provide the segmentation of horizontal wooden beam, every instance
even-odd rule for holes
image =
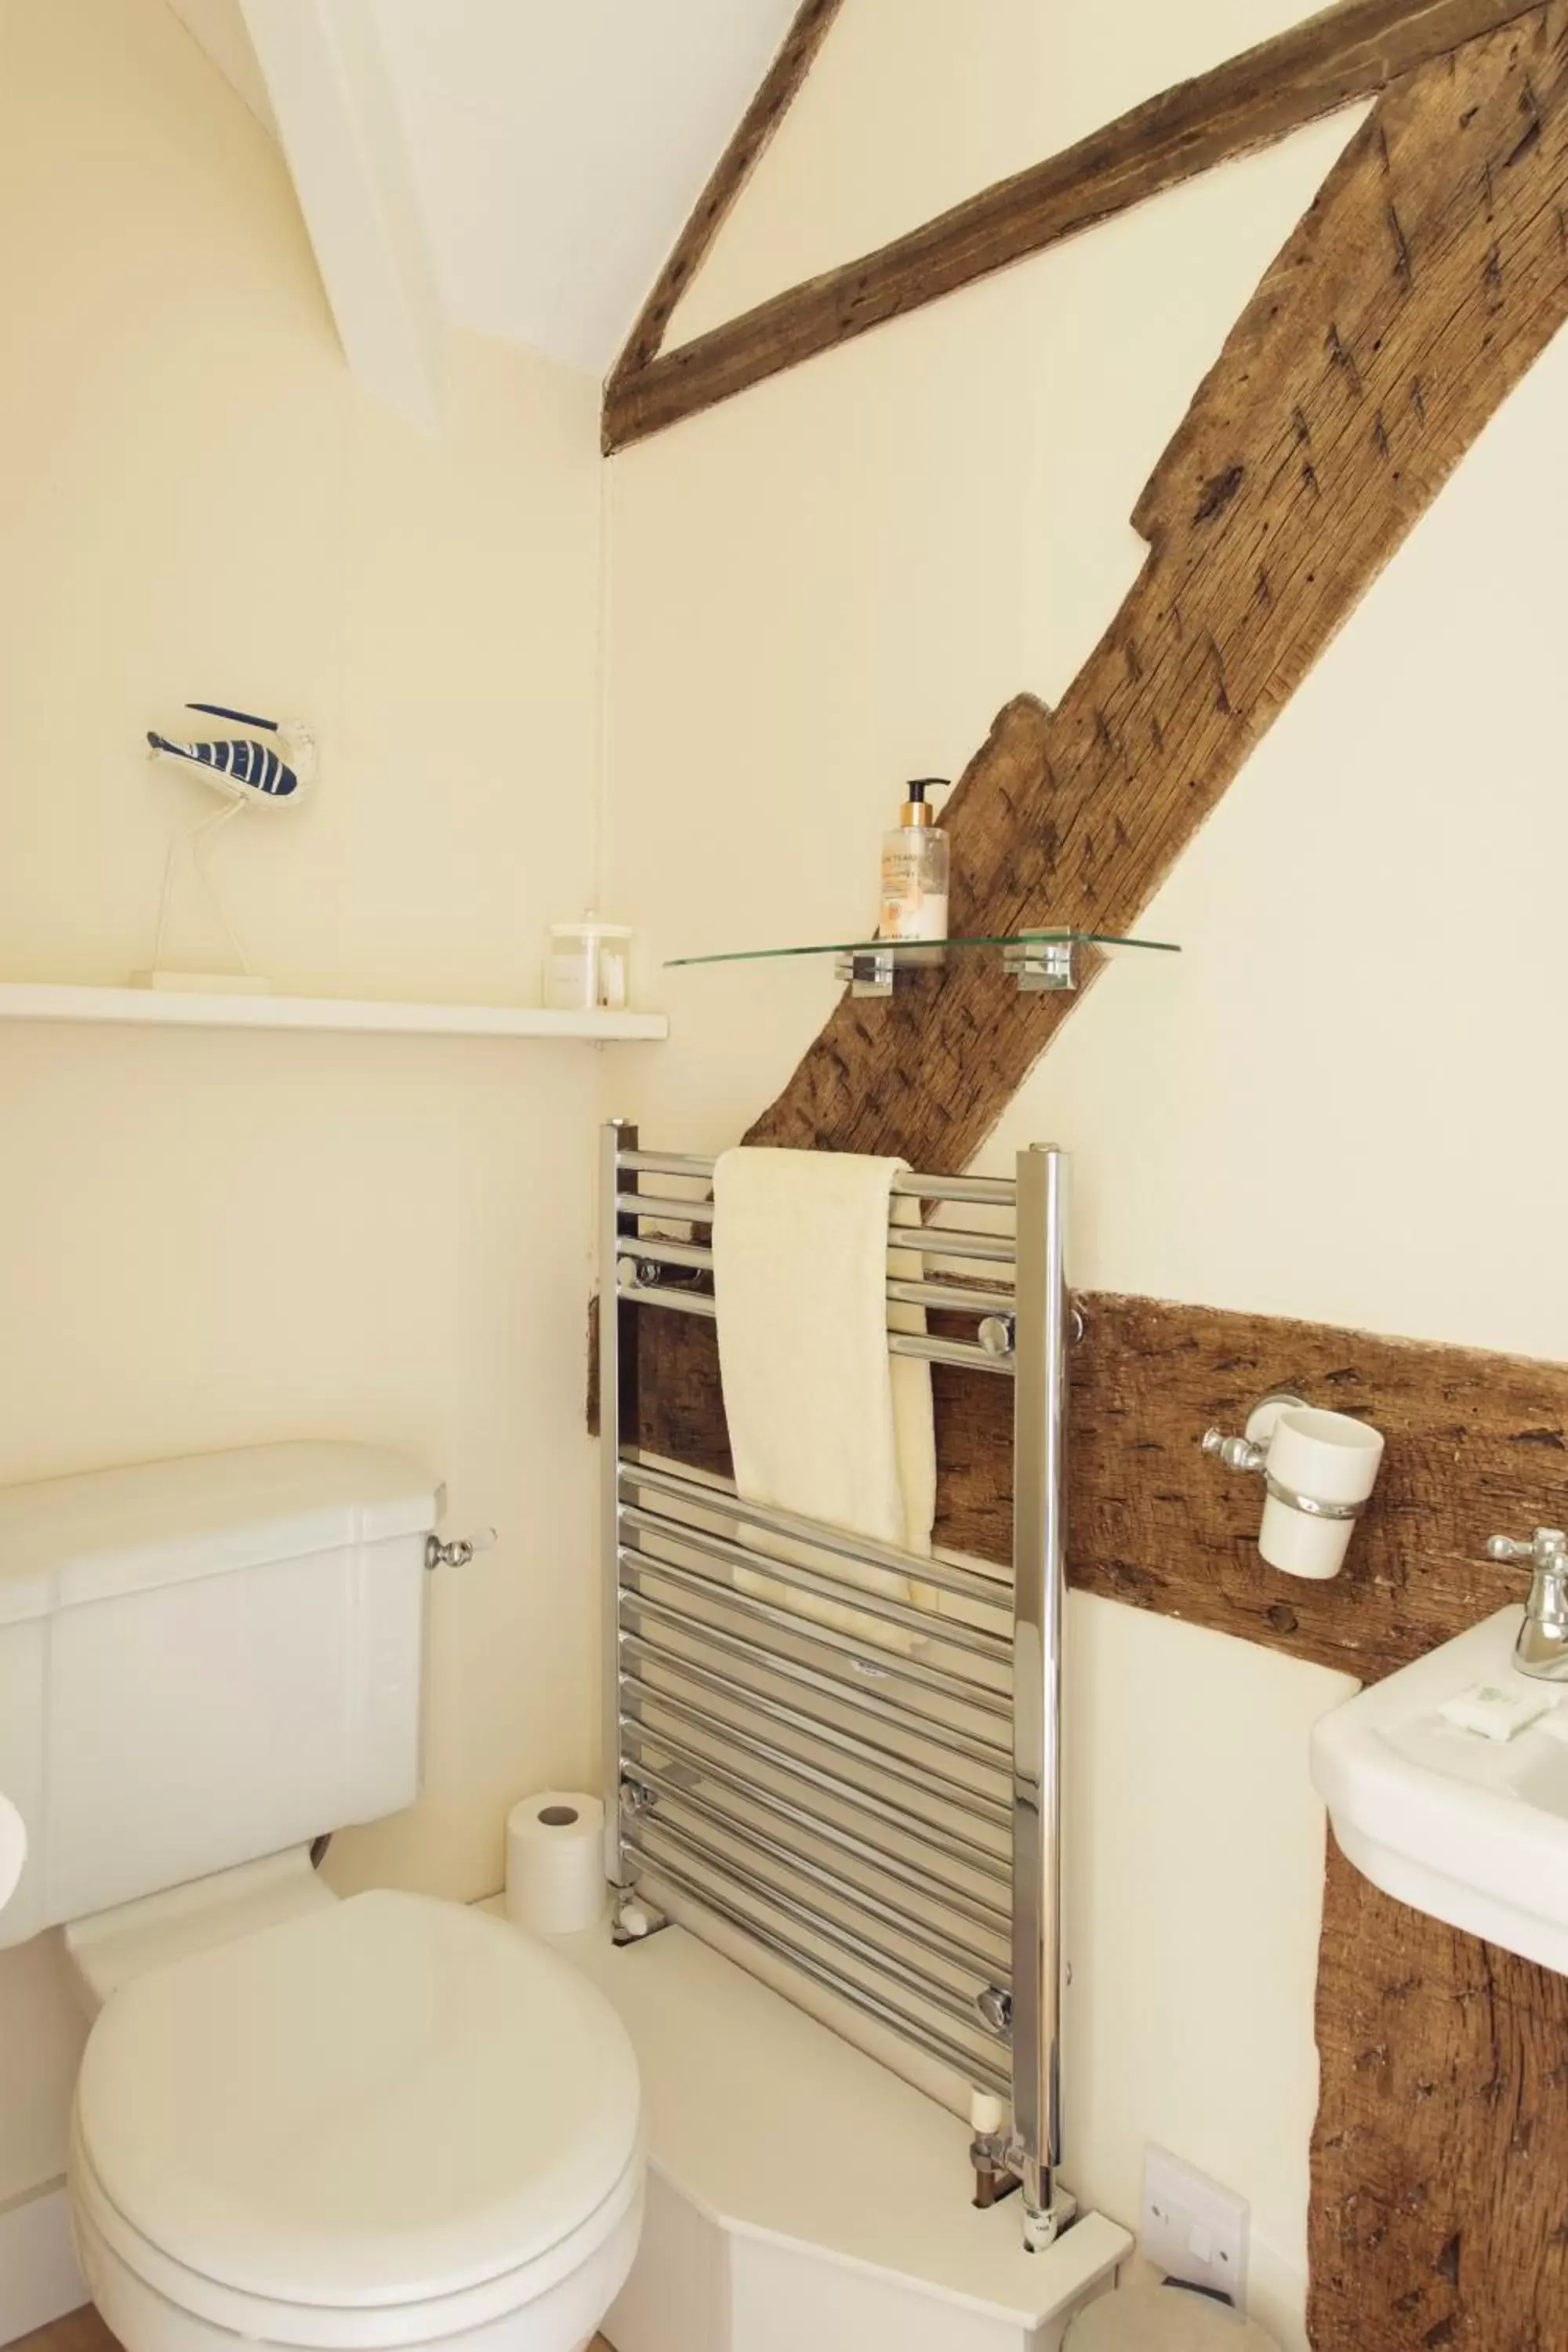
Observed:
[[[803,0],[773,63],[700,196],[635,323],[607,383],[607,403],[626,376],[649,364],[659,352],[670,317],[797,93],[841,5],[843,0]]]
[[[1314,120],[1380,91],[1405,74],[1530,11],[1515,0],[1346,0],[1197,78],[1173,87],[1054,157],[1005,180],[871,254],[819,276],[659,357],[637,358],[649,348],[647,333],[637,335],[606,389],[602,434],[606,453],[623,448],[873,328],[1041,251],[1231,157],[1277,141]],[[656,324],[662,333],[673,299],[665,303]],[[661,301],[662,278],[644,318]]]
[[[1085,1326],[1070,1363],[1068,1574],[1075,1588],[1238,1636],[1371,1682],[1521,1596],[1521,1574],[1484,1556],[1488,1531],[1562,1517],[1568,1444],[1568,1365],[1199,1306],[1089,1292],[1078,1297]],[[1383,1474],[1339,1578],[1321,1584],[1267,1568],[1257,1550],[1262,1490],[1204,1455],[1199,1440],[1211,1423],[1236,1432],[1261,1395],[1289,1391],[1375,1423],[1388,1437]],[[932,1367],[939,1474],[936,1538],[939,1544],[1005,1565],[1012,1558],[1013,1383],[939,1365]],[[712,1323],[646,1307],[638,1310],[638,1445],[700,1470],[732,1475]]]

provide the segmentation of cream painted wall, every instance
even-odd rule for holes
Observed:
[[[0,1479],[291,1433],[354,1434],[409,1447],[448,1478],[457,1525],[494,1517],[504,1543],[437,1593],[425,1801],[412,1817],[343,1839],[331,1869],[348,1887],[374,1875],[479,1892],[498,1876],[506,1800],[543,1779],[592,1769],[591,1451],[580,1431],[591,1125],[599,1105],[640,1116],[651,1136],[700,1149],[738,1132],[813,1034],[835,992],[820,971],[795,969],[653,980],[665,953],[767,939],[832,937],[868,917],[878,835],[900,779],[937,766],[957,772],[994,710],[1019,687],[1059,689],[1139,560],[1125,518],[1145,472],[1264,262],[1293,224],[1349,125],[1327,126],[953,299],[619,458],[610,471],[605,867],[615,908],[643,926],[649,992],[668,996],[677,1041],[660,1053],[311,1038],[0,1032]],[[447,433],[432,444],[366,407],[353,394],[276,153],[156,0],[0,0],[0,972],[116,980],[145,958],[168,829],[200,807],[197,788],[136,752],[141,728],[190,693],[282,699],[317,719],[325,747],[320,799],[274,826],[247,820],[217,853],[258,959],[291,985],[457,995],[530,992],[542,924],[589,895],[598,670],[595,389],[581,377],[458,340]],[[1553,426],[1568,355],[1554,352],[1444,496],[1171,878],[1150,923],[1184,940],[1175,969],[1113,971],[1070,1025],[984,1155],[1048,1131],[1075,1152],[1079,1280],[1568,1354],[1550,1151],[1477,1153],[1477,1131],[1552,1121],[1528,1092],[1555,1029],[1552,675],[1535,553],[1568,523]],[[1159,2138],[1253,2201],[1256,2307],[1285,2344],[1300,2343],[1321,1816],[1306,1783],[1305,1735],[1342,1679],[1165,1621],[1080,1598],[1072,1607],[1070,2173],[1090,2200],[1133,2219],[1146,2139]],[[853,0],[680,320],[683,332],[890,233],[1296,12],[1208,0],[1126,22],[1080,5],[1044,17],[1035,0]],[[77,2033],[51,1946],[0,1958],[0,2203],[58,2172]],[[1500,908],[1484,958],[1453,951],[1473,908]]]
[[[1557,1235],[1559,1110],[1541,1093],[1563,1018],[1554,891],[1568,849],[1555,705],[1551,551],[1568,528],[1568,474],[1557,429],[1568,372],[1560,342],[1510,404],[1290,707],[1148,911],[1147,929],[1183,942],[1183,959],[1111,970],[1013,1105],[980,1164],[1048,1135],[1075,1154],[1078,1282],[1568,1357],[1568,1289]],[[847,935],[871,919],[879,839],[908,773],[958,772],[1010,693],[1058,694],[1110,618],[1142,556],[1127,520],[1139,489],[1234,317],[1353,126],[1353,113],[1190,186],[1033,263],[880,331],[618,457],[610,467],[609,892],[648,954]],[[1090,2200],[1135,2221],[1144,2143],[1159,2139],[1251,2199],[1255,2313],[1290,2347],[1303,2345],[1307,2140],[1317,2089],[1311,2023],[1324,1826],[1305,1773],[1308,1725],[1350,1686],[1341,1677],[1200,1631],[1079,1597],[1070,1623],[1068,2176]],[[848,0],[812,78],[676,323],[682,336],[896,230],[1021,160],[1032,116],[1039,152],[1302,12],[1214,1],[1137,16],[1079,5],[1041,11],[952,0]],[[825,970],[794,965],[668,974],[675,1041],[657,1064],[612,1060],[610,1098],[657,1143],[701,1150],[729,1142],[785,1078],[837,994]],[[920,137],[897,93],[924,94]]]
[[[0,0],[0,975],[112,982],[148,960],[165,843],[208,804],[198,785],[141,755],[142,729],[193,694],[309,715],[323,743],[320,794],[296,814],[241,819],[214,856],[254,955],[284,985],[368,993],[529,998],[544,927],[591,890],[598,713],[599,469],[595,383],[523,353],[457,339],[444,436],[427,441],[356,396],[340,355],[279,152],[159,0]],[[581,1420],[597,1049],[565,1045],[5,1027],[0,1031],[0,1481],[289,1435],[348,1435],[405,1448],[449,1482],[452,1528],[499,1525],[498,1550],[434,1587],[427,1785],[413,1814],[338,1841],[329,1869],[344,1889],[377,1875],[469,1896],[500,1882],[502,1811],[518,1792],[594,1768],[591,1450]],[[78,2027],[50,1940],[0,1956],[0,2204],[59,2173]],[[174,952],[199,963],[218,943],[189,906]]]

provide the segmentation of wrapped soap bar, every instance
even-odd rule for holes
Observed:
[[[1468,1687],[1441,1704],[1437,1711],[1445,1719],[1458,1727],[1499,1742],[1508,1742],[1556,1708],[1556,1697],[1544,1690],[1531,1691],[1484,1683]]]

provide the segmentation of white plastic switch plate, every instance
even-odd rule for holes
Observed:
[[[1223,2294],[1239,2310],[1245,2309],[1249,2208],[1246,2200],[1164,2150],[1152,2145],[1146,2151],[1139,2252],[1163,2274]]]

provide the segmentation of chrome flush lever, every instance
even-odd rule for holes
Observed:
[[[1514,1663],[1521,1672],[1538,1679],[1568,1680],[1568,1530],[1538,1527],[1527,1541],[1495,1535],[1487,1541],[1487,1555],[1495,1561],[1529,1561],[1532,1570],[1531,1586],[1514,1651]]]
[[[491,1549],[498,1540],[498,1530],[492,1526],[480,1530],[471,1538],[443,1541],[433,1533],[427,1536],[425,1552],[425,1567],[428,1572],[443,1567],[460,1567],[468,1565],[477,1554]]]

